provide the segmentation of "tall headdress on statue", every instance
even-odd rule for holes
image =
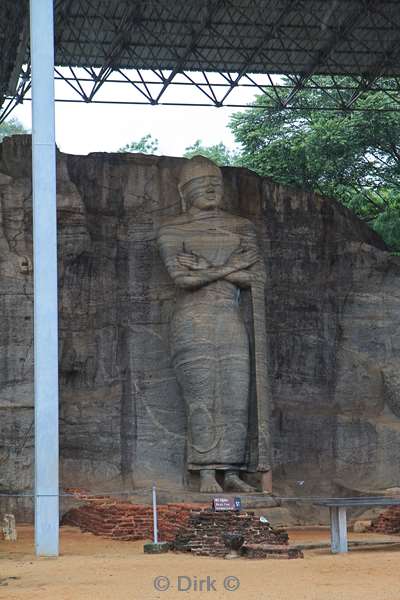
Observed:
[[[184,211],[187,209],[185,201],[182,192],[184,185],[190,181],[197,178],[207,176],[218,177],[222,183],[223,179],[221,169],[211,160],[201,155],[196,155],[186,161],[180,173],[178,188],[182,203],[182,207]]]

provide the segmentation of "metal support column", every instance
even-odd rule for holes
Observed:
[[[59,479],[58,398],[58,313],[57,288],[56,181],[55,129],[54,104],[54,31],[53,0],[30,0],[30,40],[32,71],[32,172],[33,207],[34,284],[34,388],[35,410],[35,547],[37,556],[57,556],[59,551]]]
[[[344,553],[348,552],[347,527],[347,521],[346,506],[331,506],[330,509],[331,537],[331,549],[332,553]]]
[[[344,506],[339,506],[338,513],[338,519],[339,541],[339,546],[338,553],[344,553],[348,552],[347,526],[347,508]]]
[[[329,508],[330,512],[330,516],[331,538],[331,553],[339,553],[339,534],[338,513],[338,509],[336,506],[332,506]]]

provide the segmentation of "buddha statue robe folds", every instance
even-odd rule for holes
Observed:
[[[221,489],[215,477],[217,471],[224,471],[224,489],[246,492],[253,489],[238,476],[240,472],[247,469],[249,447],[248,446],[250,366],[249,337],[239,308],[241,289],[251,287],[253,280],[263,280],[264,266],[258,251],[254,225],[246,219],[231,214],[221,209],[222,193],[222,176],[218,167],[203,157],[195,157],[186,164],[181,175],[180,191],[187,209],[180,215],[165,222],[159,229],[158,240],[161,256],[169,274],[177,286],[177,295],[170,335],[173,366],[184,398],[187,418],[187,466],[190,471],[200,471],[200,490],[214,493]]]

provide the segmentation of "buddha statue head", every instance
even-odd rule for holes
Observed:
[[[223,194],[223,182],[222,173],[219,167],[209,159],[199,155],[197,155],[187,161],[181,171],[178,187],[183,203],[184,211],[193,208],[206,211],[209,210],[215,210],[221,206]]]

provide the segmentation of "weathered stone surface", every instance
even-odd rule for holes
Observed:
[[[208,159],[201,156],[195,156],[187,162],[181,172],[178,188],[185,208],[179,215],[165,220],[159,229],[157,240],[163,262],[176,288],[176,302],[170,325],[171,359],[185,405],[187,437],[186,444],[187,468],[200,474],[200,492],[220,493],[222,489],[215,477],[224,473],[223,489],[243,493],[256,491],[239,477],[239,471],[266,472],[271,470],[270,402],[265,374],[266,357],[265,314],[265,270],[264,259],[258,247],[255,228],[251,221],[222,209],[223,179],[221,169]],[[245,290],[251,295],[252,317],[251,329],[259,345],[252,351],[244,316],[243,298]],[[253,386],[255,393],[251,394],[251,379],[256,380]],[[250,415],[250,406],[255,407]]]
[[[377,235],[334,201],[274,184],[244,169],[225,168],[224,173],[226,208],[254,222],[267,268],[266,305],[270,377],[274,407],[273,418],[275,491],[284,495],[330,495],[398,486],[400,478],[399,364],[400,360],[400,260],[390,255]],[[184,159],[118,154],[94,154],[82,157],[58,154],[58,182],[61,417],[61,460],[63,485],[86,487],[93,490],[130,489],[156,479],[160,487],[181,488],[187,483],[185,471],[185,423],[184,406],[170,361],[168,330],[176,292],[158,254],[155,239],[160,220],[180,213],[177,179]],[[5,140],[0,147],[0,491],[30,490],[32,486],[33,443],[32,344],[32,274],[29,261],[32,255],[30,159],[30,139],[22,136]],[[19,513],[25,505],[21,500],[18,507],[10,501],[2,510]]]
[[[289,559],[304,558],[304,555],[301,549],[294,547],[290,548],[284,545],[280,546],[275,546],[272,544],[245,544],[241,550],[241,555],[246,558],[255,559],[275,558],[276,559]]]
[[[353,532],[356,533],[365,533],[369,531],[371,526],[371,520],[358,520],[356,521],[355,521],[352,527]]]
[[[144,545],[143,549],[145,554],[157,554],[166,553],[170,550],[171,546],[170,543],[166,542],[163,542],[159,543],[150,543],[144,544]]]

